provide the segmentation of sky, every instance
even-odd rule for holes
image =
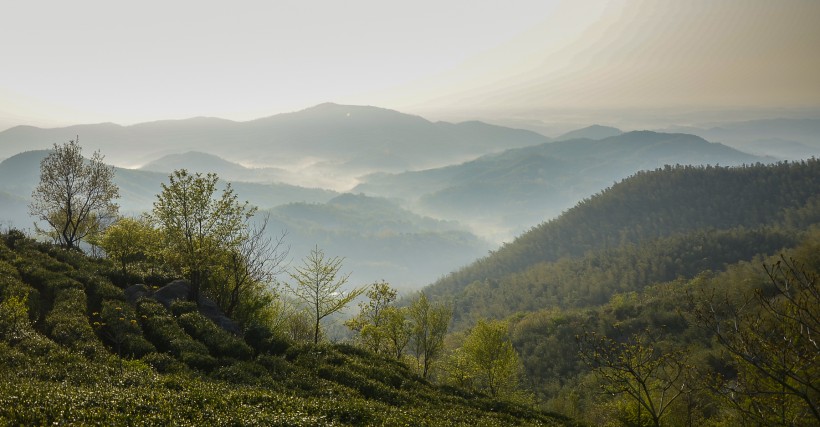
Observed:
[[[125,125],[154,120],[206,116],[245,120],[303,109],[325,102],[378,106],[443,120],[483,119],[500,122],[582,122],[612,124],[626,120],[704,120],[719,113],[739,118],[763,115],[817,114],[820,103],[820,0],[617,0],[395,1],[373,0],[160,1],[118,2],[106,0],[47,1],[30,0],[5,6],[0,21],[0,128],[23,124],[50,127],[81,123],[112,122]]]

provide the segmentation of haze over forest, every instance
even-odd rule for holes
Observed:
[[[90,1],[69,5],[53,4],[53,13],[43,17],[32,4],[16,5],[0,35],[15,42],[0,46],[5,65],[0,72],[0,129],[0,159],[30,150],[43,150],[79,135],[88,155],[98,149],[113,166],[167,174],[180,167],[219,174],[224,180],[253,183],[239,185],[240,195],[262,208],[294,213],[298,203],[326,203],[342,192],[362,193],[441,225],[414,227],[413,233],[457,233],[461,257],[415,278],[390,273],[395,263],[364,277],[424,284],[637,171],[673,164],[736,164],[807,158],[817,154],[820,61],[815,51],[820,7],[815,2],[793,1],[775,5],[765,1],[689,2],[600,1],[592,2],[521,2],[511,9],[493,3],[388,5],[367,1],[350,3],[249,4],[242,8],[148,2],[114,8],[106,3]],[[28,228],[23,206],[36,177],[6,181],[11,224]],[[280,219],[302,251],[325,238],[331,226]],[[121,201],[124,210],[133,214],[148,209],[162,175],[156,176]],[[575,139],[612,140],[608,155],[592,142],[566,143]],[[358,258],[374,248],[366,244],[361,254],[346,254],[361,274]],[[382,236],[410,230],[387,228],[377,232]],[[656,136],[629,133],[644,130],[658,131]]]
[[[298,389],[296,403],[270,405],[253,420],[298,423],[301,415],[355,426],[423,419],[436,426],[440,410],[470,426],[488,414],[496,425],[521,424],[731,425],[735,423],[801,425],[820,419],[816,355],[785,379],[773,401],[757,400],[771,391],[742,362],[754,358],[723,351],[725,336],[693,298],[711,289],[725,293],[726,315],[737,302],[760,298],[754,330],[791,323],[763,319],[766,311],[796,300],[802,313],[818,310],[820,187],[820,2],[804,0],[599,0],[447,1],[239,1],[230,4],[149,0],[127,4],[84,0],[73,2],[22,2],[4,10],[0,49],[0,327],[0,408],[17,385],[8,371],[29,364],[31,407],[50,407],[50,387],[71,376],[71,393],[117,379],[113,363],[95,356],[107,353],[129,376],[144,368],[158,374],[121,393],[151,400],[167,373],[179,374],[179,389],[238,399],[220,409],[242,407],[246,399],[269,402]],[[97,151],[112,169],[121,223],[152,213],[135,245],[162,238],[157,203],[175,172],[214,173],[255,211],[243,224],[249,230],[265,222],[264,239],[282,239],[280,270],[252,283],[233,319],[239,290],[226,310],[226,283],[245,283],[226,273],[232,247],[200,272],[178,266],[168,247],[150,249],[131,261],[83,241],[80,251],[56,251],[32,213],[43,163],[68,140],[78,141],[87,160]],[[399,333],[413,323],[408,311],[422,302],[445,314],[437,355],[427,354],[409,338],[388,348],[384,323],[368,325],[353,303],[328,318],[308,318],[292,292],[299,262],[320,251],[341,264],[340,276],[350,279],[330,297],[351,295],[398,316]],[[626,352],[644,348],[662,364],[673,361],[682,377],[652,379],[648,390],[631,397],[609,387],[601,349],[583,354],[589,344]],[[466,361],[476,332],[494,329],[515,357],[501,386]],[[155,289],[177,279],[200,280],[206,297],[213,297],[233,329],[209,323],[192,284],[188,305],[159,301]],[[62,415],[0,411],[0,422],[50,423]],[[399,291],[380,303],[356,289],[381,283]],[[657,412],[643,401],[671,391],[686,398]],[[104,423],[126,413],[96,413],[79,404],[80,419]],[[66,374],[50,372],[51,358],[69,354]],[[807,298],[791,298],[782,283],[805,285]],[[315,384],[318,378],[342,400],[337,408]],[[134,314],[122,333],[111,327],[119,313]],[[203,418],[194,411],[177,415],[192,423]],[[797,336],[818,326],[799,324],[792,332]],[[209,390],[211,379],[232,393]],[[795,357],[807,358],[799,338]],[[743,331],[749,318],[734,314]],[[778,303],[764,300],[785,290]]]

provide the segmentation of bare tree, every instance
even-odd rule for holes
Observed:
[[[290,248],[285,245],[286,230],[274,238],[266,232],[269,221],[269,215],[265,215],[260,221],[247,226],[247,236],[227,252],[227,268],[229,276],[223,283],[216,300],[228,316],[232,316],[238,305],[242,296],[252,287],[256,285],[269,285],[274,283],[276,276],[284,272],[285,264]]]
[[[629,396],[636,404],[638,425],[643,425],[641,420],[645,411],[654,426],[660,426],[662,419],[674,401],[688,392],[688,386],[683,380],[688,369],[685,352],[678,350],[662,350],[653,343],[648,332],[633,335],[624,342],[618,342],[606,336],[601,336],[594,333],[588,333],[578,337],[580,346],[579,355],[583,362],[587,364],[601,381],[601,387],[607,394],[623,394]]]
[[[103,163],[103,157],[97,150],[87,162],[83,157],[78,137],[62,145],[54,144],[53,151],[42,160],[40,182],[33,192],[29,210],[31,215],[48,224],[50,229],[42,229],[38,224],[34,224],[37,232],[51,237],[62,246],[69,249],[76,248],[82,239],[89,235],[97,232],[117,216],[118,206],[111,201],[119,196],[118,187],[113,183],[114,169]]]
[[[767,425],[799,425],[810,419],[820,424],[820,322],[820,290],[816,274],[809,273],[797,265],[795,261],[782,257],[771,267],[764,268],[772,287],[756,290],[752,295],[739,302],[728,297],[718,298],[713,290],[703,290],[691,296],[695,321],[711,332],[730,356],[730,362],[737,373],[737,377],[728,379],[719,377],[713,387],[715,392],[726,398],[750,421]]]

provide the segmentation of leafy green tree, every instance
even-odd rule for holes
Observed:
[[[384,282],[371,284],[366,293],[368,301],[359,303],[360,310],[359,314],[345,322],[346,326],[359,333],[359,340],[365,348],[377,353],[392,353],[390,347],[391,342],[388,336],[388,310],[396,300],[397,292]]]
[[[391,356],[397,360],[401,360],[403,356],[411,338],[411,325],[408,319],[408,315],[409,307],[404,307],[389,306],[384,309],[383,314],[384,321],[383,328],[384,336],[387,341]]]
[[[108,257],[119,265],[123,276],[127,276],[129,265],[146,262],[157,253],[160,236],[147,217],[135,218],[121,217],[108,227],[96,243],[103,249]]]
[[[212,272],[220,266],[221,258],[225,253],[238,247],[247,237],[246,222],[256,211],[256,207],[250,207],[247,202],[240,203],[230,184],[226,184],[220,195],[217,194],[218,176],[212,173],[205,175],[198,173],[191,175],[186,169],[174,171],[169,177],[169,184],[162,183],[162,192],[158,195],[153,208],[153,218],[159,225],[164,239],[164,258],[182,275],[188,279],[191,285],[191,300],[198,303],[201,287],[206,284]]]
[[[474,385],[493,396],[497,396],[499,392],[512,391],[516,389],[520,367],[518,355],[513,347],[508,333],[509,327],[507,323],[502,321],[486,321],[482,319],[476,325],[466,338],[462,348],[464,357],[473,370]]]
[[[600,336],[594,333],[588,333],[579,338],[580,346],[579,357],[592,369],[600,381],[602,390],[607,394],[628,396],[635,404],[634,422],[638,425],[643,425],[645,415],[651,420],[651,425],[659,427],[663,418],[676,400],[689,391],[685,380],[689,368],[686,362],[686,352],[679,350],[662,349],[653,343],[648,332],[632,334],[629,339],[623,342],[616,341],[606,336]]]
[[[355,288],[345,293],[342,289],[348,280],[350,274],[340,275],[341,268],[343,259],[338,257],[328,257],[317,246],[303,260],[302,267],[294,267],[290,275],[294,282],[286,284],[296,298],[300,301],[305,303],[313,318],[313,343],[318,343],[320,335],[320,323],[322,319],[341,310],[354,299],[364,292],[365,288]]]
[[[35,223],[36,232],[51,237],[62,246],[69,249],[76,248],[85,237],[98,231],[117,215],[118,206],[112,201],[120,196],[118,188],[113,182],[114,170],[103,163],[103,156],[96,151],[88,162],[84,158],[77,138],[62,145],[54,144],[53,151],[42,160],[40,167],[41,171],[39,183],[33,192],[29,210],[31,215],[49,225],[50,229],[43,229]]]
[[[419,296],[410,305],[408,311],[410,322],[410,344],[423,378],[427,379],[433,362],[442,355],[444,340],[452,315],[452,308],[442,303],[432,304],[423,292],[419,292]]]

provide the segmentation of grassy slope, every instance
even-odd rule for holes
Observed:
[[[81,425],[530,425],[568,425],[569,420],[454,389],[442,389],[421,379],[404,365],[345,345],[295,345],[275,340],[251,340],[253,348],[242,340],[221,334],[195,312],[178,311],[176,316],[154,302],[144,300],[135,307],[126,304],[123,292],[104,276],[109,267],[104,262],[32,242],[13,232],[0,238],[0,425],[76,424]],[[139,356],[120,359],[117,353]]]

